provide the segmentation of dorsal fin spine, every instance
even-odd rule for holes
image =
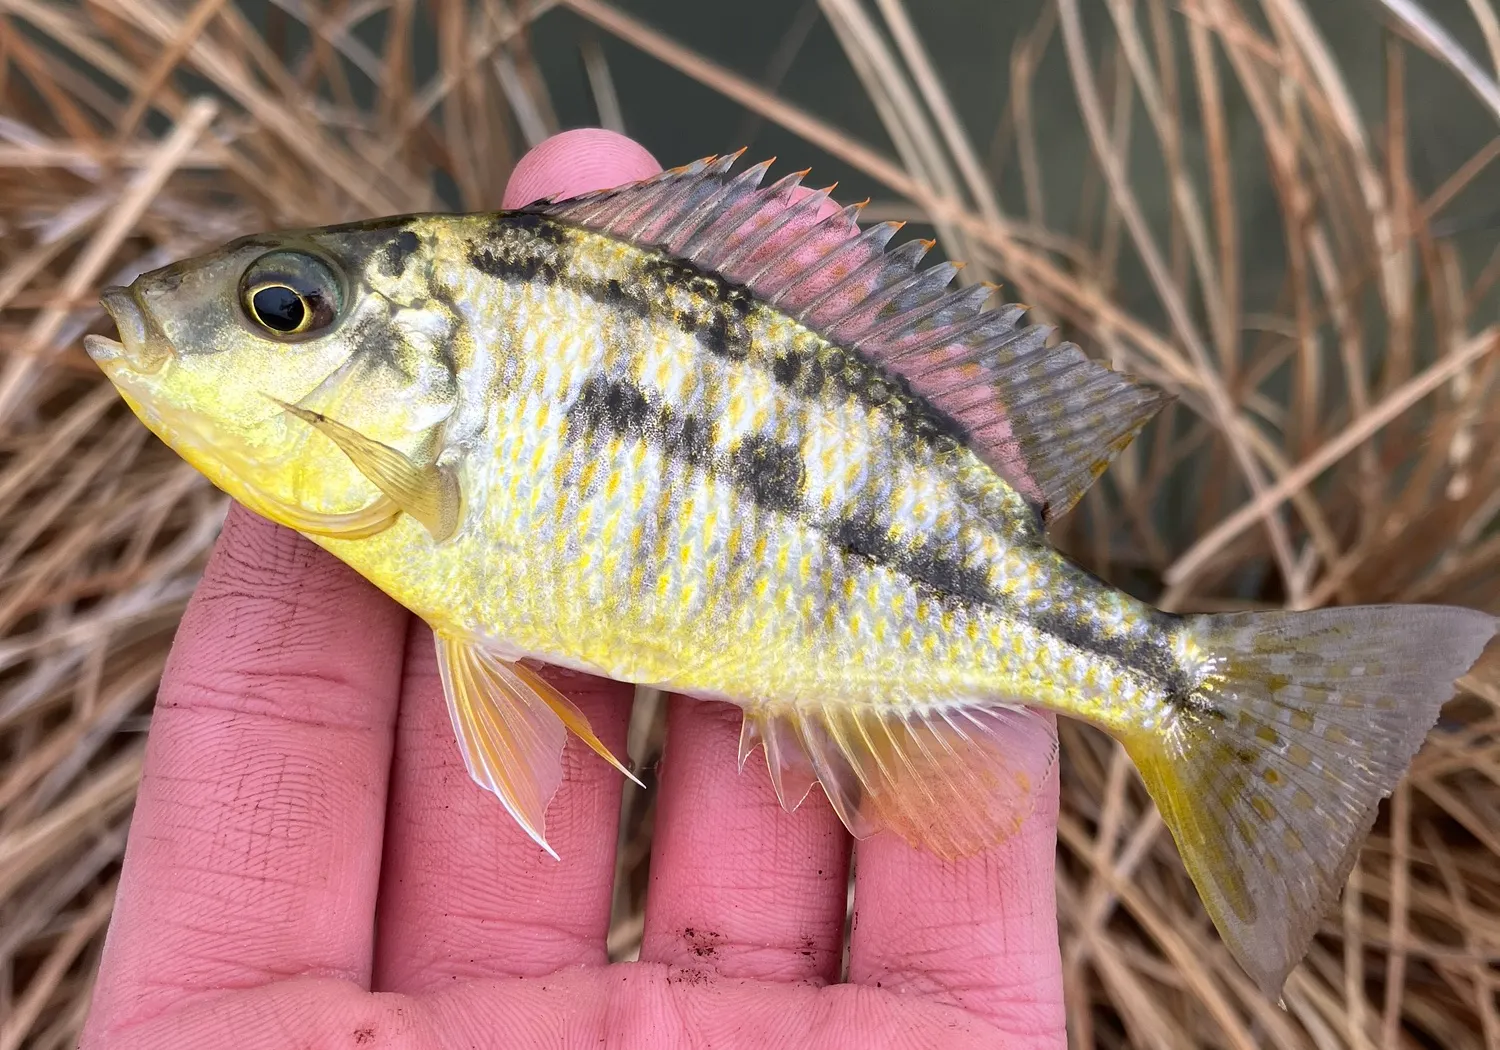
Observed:
[[[982,362],[990,344],[980,335],[985,329],[1002,325],[1009,327],[1004,319],[1009,316],[1013,325],[1014,315],[1007,315],[1008,307],[999,307],[993,310],[983,310],[962,323],[951,332],[934,333],[930,338],[900,351],[889,359],[892,363],[904,360],[916,354],[939,351],[946,347],[957,345],[965,349],[961,359]],[[976,343],[975,336],[980,337]]]
[[[638,220],[635,237],[646,242],[657,241],[668,242],[667,229],[681,219],[685,204],[668,193],[661,198],[647,215]],[[678,179],[676,183],[688,182],[690,188],[686,209],[690,214],[694,209],[693,201],[706,197],[713,198],[723,187],[724,177],[739,154],[733,154],[711,160],[694,180]],[[682,191],[675,185],[671,188],[678,194]]]
[[[814,245],[826,234],[836,234],[842,226],[858,233],[857,216],[862,204],[849,206],[817,223],[776,257],[770,260],[756,279],[764,279],[769,271],[779,264],[786,268],[778,284],[766,283],[766,299],[778,306],[788,290],[798,283],[797,255],[805,246]],[[842,254],[846,254],[858,246],[859,238],[852,235],[843,238],[841,242],[820,249],[816,258],[808,260],[808,270],[817,270],[829,267]]]
[[[788,176],[766,188],[752,190],[717,216],[711,216],[676,249],[685,258],[696,263],[704,252],[724,231],[737,229],[747,217],[764,204],[761,195],[769,195],[772,199],[789,194],[798,183],[793,176]],[[731,190],[737,191],[749,186],[758,187],[769,167],[768,163],[751,167],[729,183]]]
[[[881,253],[887,243],[904,224],[897,221],[889,221],[871,227],[845,245],[845,250],[856,255],[863,251],[870,251],[870,257],[844,277],[801,309],[797,315],[797,320],[806,322],[816,315],[817,310],[835,296],[843,293],[856,282],[873,271],[877,271],[886,263]]]
[[[787,264],[793,263],[805,248],[815,244],[826,235],[836,233],[839,228],[849,225],[852,205],[815,221],[788,243],[779,247],[775,253],[768,252],[763,266],[746,280],[746,284],[753,283],[764,289],[764,298],[774,303],[777,297],[796,276],[796,267]],[[820,255],[814,259],[808,259],[807,271],[814,271],[826,261],[826,255]],[[779,266],[785,269],[779,284],[772,284],[768,275]]]
[[[686,238],[690,239],[712,217],[714,212],[726,200],[747,184],[757,187],[772,162],[768,161],[751,167],[734,178],[726,179],[718,189],[695,208],[687,213],[676,223],[662,231],[661,238],[666,244],[674,244]],[[734,155],[735,160],[744,152],[743,148]]]
[[[955,271],[951,262],[944,262],[914,275],[912,279],[899,287],[882,309],[890,305],[897,305],[895,312],[888,318],[861,335],[853,344],[852,348],[858,351],[903,329],[940,308],[941,300],[922,303],[922,296],[931,291],[935,292],[949,284]],[[916,302],[922,305],[899,306],[900,299],[913,297],[916,292]]]
[[[741,252],[749,252],[758,247],[757,238],[762,237],[780,225],[773,219],[770,224],[757,230],[755,236],[742,237],[737,248],[731,253],[727,253],[719,260],[716,269],[727,276],[727,271]],[[784,205],[801,185],[805,173],[799,172],[788,175],[770,188],[777,202]],[[739,223],[731,226],[725,222],[723,232],[715,228],[705,232],[705,237],[721,236],[728,242],[732,242]],[[779,217],[784,220],[786,211],[791,209],[783,208]],[[747,217],[759,209],[751,208],[747,213]]]
[[[915,240],[902,245],[888,254],[893,263],[889,277],[872,290],[864,299],[854,303],[842,314],[828,320],[823,330],[831,341],[842,342],[845,330],[855,318],[867,313],[877,313],[884,303],[900,289],[916,280],[915,268],[929,250],[925,241]]]
[[[865,300],[855,304],[845,315],[829,322],[827,337],[834,342],[844,342],[849,334],[848,330],[862,317],[867,317],[860,332],[862,336],[877,319],[887,314],[892,303],[920,280],[922,271],[916,271],[914,267],[929,250],[928,241],[914,241],[900,247],[893,255],[900,253],[902,249],[908,249],[912,259],[913,271],[909,273],[897,273],[891,280],[872,292]]]
[[[750,285],[766,265],[780,254],[781,246],[771,249],[776,243],[772,238],[784,228],[793,227],[807,214],[816,214],[823,202],[828,199],[825,191],[819,190],[806,195],[786,209],[769,224],[764,232],[764,239],[759,243],[749,240],[732,255],[724,260],[722,272],[740,284]],[[768,259],[763,265],[759,258],[763,253]],[[742,264],[746,272],[735,273]],[[761,268],[753,270],[748,269],[753,265]]]

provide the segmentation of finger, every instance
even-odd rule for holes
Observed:
[[[512,173],[503,196],[503,207],[517,208],[552,195],[564,198],[611,187],[646,178],[660,171],[660,166],[647,150],[629,138],[603,129],[585,128],[562,132],[542,142],[521,158]]]
[[[579,740],[570,736],[563,753],[564,779],[546,812],[546,836],[560,860],[545,854],[495,799],[472,780],[464,767],[443,696],[431,631],[415,623],[410,641],[391,782],[386,851],[379,911],[375,987],[384,991],[425,993],[455,978],[502,975],[535,976],[576,964],[602,965],[607,959],[606,948],[622,776]],[[547,667],[543,676],[577,704],[607,747],[623,755],[633,687]]]
[[[368,985],[372,948],[371,916],[377,891],[385,793],[407,614],[348,568],[294,533],[234,507],[181,625],[158,695],[119,893],[99,981],[101,1021],[156,1013],[195,992],[259,983],[290,974],[327,974]]]
[[[414,629],[394,763],[385,876],[381,899],[376,987],[420,992],[454,977],[504,974],[535,975],[577,963],[604,963],[622,777],[574,738],[564,751],[564,780],[546,813],[547,838],[562,860],[547,858],[494,799],[472,782],[464,768],[443,699],[429,631]],[[518,162],[503,199],[510,208],[553,194],[571,195],[646,178],[660,169],[652,157],[633,141],[607,131],[587,129],[559,134],[536,147]],[[546,676],[579,705],[604,744],[622,755],[633,687],[549,668]]]
[[[741,718],[737,707],[673,697],[670,702],[641,956],[644,961],[680,964],[730,977],[788,981],[835,980],[840,972],[850,841],[821,791],[814,790],[793,814],[782,810],[758,752],[742,774],[737,770],[737,747]]]
[[[911,848],[894,835],[880,834],[860,842],[856,851],[855,916],[850,948],[850,981],[929,997],[975,1013],[1012,1037],[1005,1045],[1021,1048],[1061,1047],[1064,1030],[1061,969],[1054,881],[1058,792],[1055,773],[1040,792],[1034,811],[1015,836],[986,853],[952,863]]]

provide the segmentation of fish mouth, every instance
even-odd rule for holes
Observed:
[[[98,335],[85,336],[84,348],[91,358],[102,366],[112,364],[123,365],[140,375],[152,375],[160,371],[172,355],[171,347],[160,327],[139,302],[132,288],[113,286],[102,290],[100,301],[115,324],[121,337],[119,341]]]

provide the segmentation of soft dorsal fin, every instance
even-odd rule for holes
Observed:
[[[962,429],[975,453],[1038,506],[1048,522],[1068,510],[1169,397],[1086,357],[1076,345],[1045,346],[1049,328],[1017,326],[1025,307],[984,308],[994,289],[984,286],[948,291],[958,266],[949,262],[921,270],[916,267],[933,242],[911,242],[888,251],[885,246],[902,224],[888,222],[861,229],[856,204],[827,214],[828,190],[801,190],[802,171],[762,188],[770,160],[732,174],[738,154],[700,160],[632,184],[561,201],[541,201],[525,209],[668,253],[733,282],[832,341],[906,381],[912,390]]]

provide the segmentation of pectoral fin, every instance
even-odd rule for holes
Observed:
[[[388,496],[381,494],[364,507],[351,512],[336,514],[324,514],[308,511],[263,495],[247,497],[247,503],[251,509],[260,512],[281,524],[303,533],[347,540],[363,539],[379,534],[392,525],[399,518],[401,510]]]
[[[582,712],[531,668],[499,657],[472,641],[438,635],[437,646],[440,672],[452,721],[468,771],[477,783],[494,793],[531,838],[556,859],[557,855],[545,840],[545,811],[562,780],[562,752],[569,729],[628,778],[636,779],[596,736]]]
[[[458,527],[461,501],[458,483],[452,472],[435,464],[420,465],[401,452],[323,414],[274,399],[284,409],[324,434],[346,454],[356,468],[402,511],[420,522],[438,542],[449,538]]]

